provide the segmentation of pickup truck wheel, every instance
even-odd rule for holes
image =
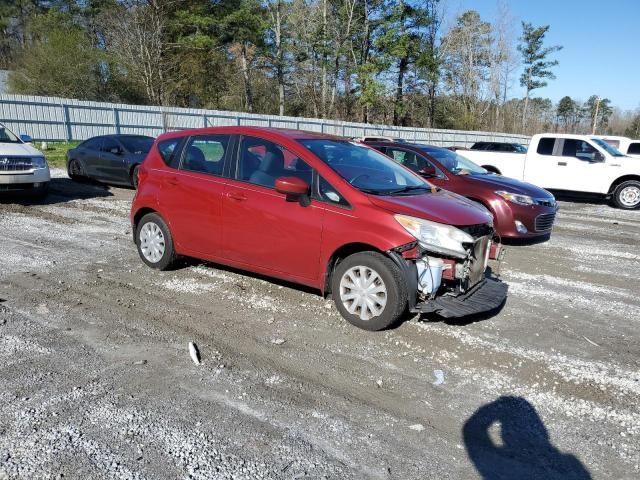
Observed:
[[[613,195],[613,201],[616,207],[629,210],[640,208],[640,181],[634,180],[628,180],[617,186]]]
[[[137,226],[135,239],[139,254],[144,263],[153,268],[161,270],[166,270],[170,268],[177,258],[173,244],[171,234],[164,220],[157,213],[149,213],[142,217]]]
[[[349,256],[337,265],[332,276],[332,293],[336,307],[343,317],[352,324],[365,330],[376,331],[387,328],[395,323],[402,315],[407,305],[407,288],[405,280],[399,268],[392,260],[377,252],[361,252]]]

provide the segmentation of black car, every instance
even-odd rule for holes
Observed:
[[[70,178],[76,180],[88,178],[111,184],[128,185],[137,187],[137,168],[146,156],[154,142],[154,138],[141,135],[105,135],[91,138],[83,142],[77,147],[69,150],[67,154],[67,169]]]
[[[498,142],[489,142],[481,141],[473,144],[470,149],[473,150],[478,150],[498,152],[523,153],[527,153],[527,147],[523,145],[518,143]]]

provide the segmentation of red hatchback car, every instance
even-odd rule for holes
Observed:
[[[550,192],[534,185],[510,178],[494,174],[477,165],[450,149],[427,145],[389,142],[367,142],[367,144],[386,154],[397,162],[411,169],[425,178],[431,183],[475,201],[483,205],[493,214],[496,233],[502,238],[538,238],[550,235],[558,208],[555,198]]]
[[[340,313],[354,325],[371,331],[389,327],[405,312],[435,312],[445,317],[462,316],[492,310],[500,306],[506,298],[506,284],[486,274],[488,258],[497,256],[499,245],[493,244],[492,217],[486,209],[455,194],[433,187],[418,175],[371,148],[346,139],[301,131],[244,127],[226,127],[182,131],[159,136],[139,171],[139,186],[131,210],[134,237],[141,259],[152,268],[168,269],[179,254],[199,258],[310,286],[331,294]]]

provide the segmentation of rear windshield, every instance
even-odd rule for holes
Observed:
[[[20,139],[8,129],[5,126],[0,124],[0,143],[22,143]]]
[[[126,150],[132,153],[137,154],[145,154],[149,152],[154,141],[154,139],[150,137],[142,136],[127,136],[125,137],[118,137],[118,140],[122,143]]]
[[[302,139],[297,141],[327,164],[337,173],[354,187],[366,193],[377,195],[403,195],[427,193],[431,191],[431,185],[415,174],[398,164],[388,157],[375,150],[358,143],[334,139]]]

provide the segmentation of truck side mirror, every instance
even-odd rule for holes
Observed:
[[[594,154],[594,156],[592,162],[596,163],[600,163],[605,161],[605,159],[604,155],[600,152],[596,151]]]

